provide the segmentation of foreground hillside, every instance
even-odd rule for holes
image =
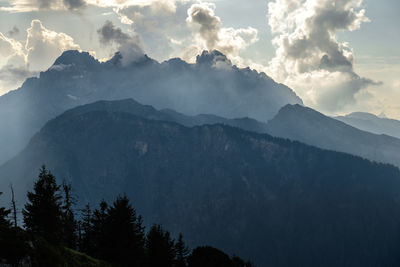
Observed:
[[[84,209],[75,211],[76,199],[73,194],[71,185],[65,182],[58,185],[55,176],[43,165],[31,191],[27,192],[28,200],[24,205],[23,214],[24,229],[19,228],[15,209],[0,208],[0,266],[40,267],[44,266],[59,267],[65,266],[72,267],[201,267],[254,267],[251,262],[243,260],[236,255],[229,256],[220,250],[209,246],[203,246],[192,249],[186,246],[181,233],[176,239],[159,224],[153,224],[149,230],[143,226],[142,216],[138,215],[127,197],[119,194],[111,204],[101,200],[97,209],[92,209],[90,204],[86,204]]]
[[[253,260],[259,266],[394,266],[399,264],[400,202],[400,173],[398,169],[388,165],[379,164],[346,154],[321,150],[299,143],[250,132],[222,125],[205,125],[188,128],[176,123],[144,118],[121,110],[85,107],[69,111],[51,121],[38,133],[18,156],[0,168],[0,177],[9,177],[20,189],[16,194],[23,203],[23,194],[32,184],[39,165],[46,163],[56,176],[70,181],[81,203],[89,202],[95,203],[102,199],[110,200],[118,193],[125,192],[139,212],[146,218],[145,223],[161,223],[174,234],[182,232],[190,246],[208,244]],[[7,179],[3,179],[0,186],[8,185]]]
[[[196,64],[189,64],[179,58],[160,63],[146,56],[127,66],[121,64],[121,54],[116,54],[113,58],[106,62],[101,63],[85,52],[69,51],[63,53],[47,71],[40,73],[40,78],[30,78],[18,89],[0,97],[0,164],[17,154],[28,142],[31,137],[48,121],[70,108],[100,100],[112,100],[132,98],[159,108],[170,108],[186,114],[194,114],[209,113],[230,118],[239,117],[250,117],[265,121],[273,117],[281,107],[287,104],[303,103],[290,88],[275,82],[263,73],[259,73],[248,69],[240,69],[232,65],[226,57],[217,51],[205,52],[198,56]]]

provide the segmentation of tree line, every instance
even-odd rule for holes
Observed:
[[[220,250],[209,246],[203,246],[190,250],[185,243],[181,234],[175,239],[161,225],[155,224],[146,232],[143,223],[143,218],[137,214],[130,201],[125,195],[118,196],[115,201],[110,204],[102,200],[94,210],[88,203],[76,216],[73,207],[77,204],[77,200],[72,193],[72,186],[65,182],[59,185],[56,181],[56,177],[43,165],[31,191],[27,193],[28,201],[23,208],[23,229],[17,226],[15,202],[13,197],[11,209],[0,207],[0,263],[6,263],[16,266],[24,263],[33,266],[66,266],[65,258],[75,254],[65,254],[72,251],[101,260],[96,262],[97,266],[179,267],[214,267],[250,267],[254,264],[245,261],[236,256],[231,257]],[[8,220],[12,213],[12,221]],[[74,266],[70,262],[68,266]]]

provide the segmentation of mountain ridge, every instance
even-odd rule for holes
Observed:
[[[384,134],[398,138],[400,138],[400,121],[394,119],[386,118],[379,117],[375,115],[370,113],[360,112],[356,112],[343,116],[338,116],[334,118],[352,126],[362,130],[377,134]]]
[[[310,108],[299,105],[285,105],[274,118],[267,123],[268,133],[274,136],[295,140],[324,149],[344,152],[359,156],[373,161],[390,163],[400,168],[400,139],[391,136],[375,134],[361,130],[336,119],[327,116]]]
[[[10,158],[23,148],[32,136],[36,132],[49,120],[71,108],[101,100],[113,100],[133,98],[143,103],[150,104],[158,109],[170,108],[188,115],[193,115],[203,113],[209,113],[228,118],[243,117],[249,117],[265,121],[274,116],[280,107],[288,103],[302,103],[301,99],[289,88],[281,84],[276,83],[264,74],[248,69],[240,69],[230,64],[222,54],[216,51],[204,52],[198,57],[198,64],[189,64],[179,59],[173,59],[160,63],[146,56],[138,61],[126,66],[122,65],[119,53],[106,62],[99,62],[86,52],[72,51],[65,51],[47,71],[41,72],[38,78],[28,78],[20,88],[0,97],[0,146],[2,150],[0,154],[0,163]]]

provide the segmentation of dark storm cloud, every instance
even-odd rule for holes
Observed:
[[[97,30],[99,36],[99,40],[101,44],[106,45],[111,45],[116,44],[120,53],[121,53],[122,59],[123,64],[128,64],[136,61],[144,56],[144,50],[143,50],[140,38],[136,35],[130,35],[125,33],[119,28],[115,26],[112,22],[107,20],[101,28]]]
[[[86,6],[86,4],[85,0],[64,0],[60,1],[54,0],[30,0],[31,4],[41,10],[62,9],[66,9],[72,11],[79,11]]]
[[[197,23],[200,27],[199,33],[206,42],[208,49],[214,48],[219,40],[219,33],[221,25],[220,19],[214,14],[214,10],[215,6],[211,6],[208,4],[200,3],[202,4],[194,4],[188,11],[188,21],[193,23]]]
[[[11,37],[13,37],[19,34],[20,33],[20,29],[19,31],[18,27],[14,26],[9,32],[8,30],[8,35]]]
[[[68,8],[70,10],[78,10],[86,6],[86,2],[83,0],[63,0],[63,2],[66,8]]]
[[[128,42],[131,38],[132,37],[125,33],[119,28],[115,27],[113,23],[111,21],[107,20],[101,28],[97,30],[98,36],[99,34],[99,40],[102,44],[106,45],[111,44],[114,42],[118,44],[122,44]]]

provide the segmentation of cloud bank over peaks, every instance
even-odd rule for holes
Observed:
[[[337,32],[344,31],[353,31],[359,29],[362,23],[369,21],[362,6],[362,0],[278,0],[268,3],[268,20],[271,32],[277,36],[272,40],[276,50],[276,56],[270,61],[267,72],[276,79],[295,89],[308,104],[328,112],[335,112],[355,103],[358,94],[369,86],[379,84],[370,79],[361,77],[354,71],[354,56],[353,51],[346,42],[339,42],[336,37]]]
[[[203,50],[217,50],[228,56],[235,64],[242,65],[242,60],[239,55],[239,52],[254,43],[258,41],[258,30],[251,27],[244,29],[224,28],[219,17],[215,15],[216,6],[212,3],[202,2],[191,5],[187,12],[188,16],[186,20],[189,26],[198,30],[195,34],[195,42],[191,47],[191,49],[195,48],[195,54],[197,54]]]
[[[10,90],[15,89],[27,78],[36,75],[39,71],[47,69],[63,51],[72,49],[76,50],[80,50],[80,46],[75,43],[72,37],[66,34],[53,31],[44,27],[40,20],[32,20],[30,26],[27,30],[27,36],[25,41],[21,42],[7,37],[0,33],[0,62],[4,62],[0,66],[0,95]]]
[[[240,52],[252,44],[258,41],[258,30],[251,27],[235,29],[230,27],[223,27],[221,20],[215,13],[216,5],[212,3],[197,1],[182,0],[178,1],[151,1],[146,5],[134,5],[114,8],[120,19],[121,23],[131,25],[133,31],[139,35],[145,51],[154,58],[161,61],[166,60],[172,57],[180,57],[189,62],[194,63],[197,55],[201,54],[202,50],[219,50],[228,56],[234,63],[243,67],[245,62],[240,56]]]
[[[98,34],[100,43],[104,45],[109,46],[116,45],[118,50],[122,57],[122,64],[127,65],[140,59],[144,57],[144,50],[143,50],[140,38],[136,35],[131,35],[124,33],[121,29],[117,27],[110,21],[106,21],[102,27],[97,30]]]
[[[80,46],[74,43],[74,41],[72,37],[64,33],[59,33],[45,28],[39,20],[33,20],[31,23],[31,27],[27,31],[27,39],[25,47],[27,51],[27,60],[31,69],[36,70],[42,70],[48,68],[61,53],[66,50],[80,50]]]

